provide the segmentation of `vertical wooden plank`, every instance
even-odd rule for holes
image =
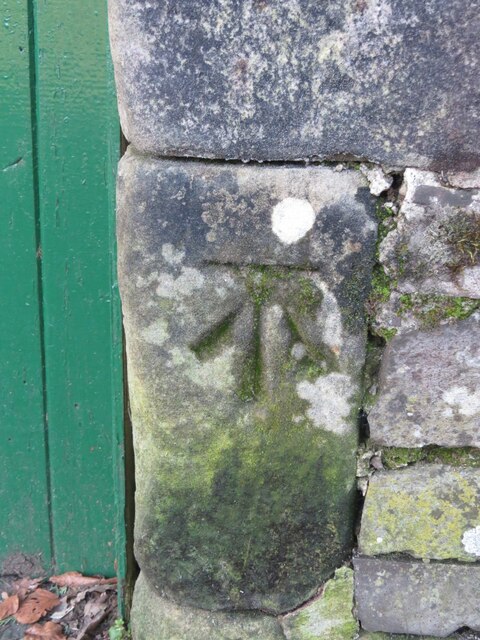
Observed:
[[[39,293],[39,266],[37,256],[37,236],[33,132],[34,128],[34,69],[30,68],[32,40],[29,33],[29,10],[27,0],[1,0],[0,73],[1,83],[0,126],[0,284],[2,307],[0,319],[0,563],[8,555],[21,551],[28,554],[41,554],[44,567],[50,566],[51,558],[49,522],[47,466],[42,368],[41,303]]]
[[[49,432],[53,532],[57,570],[75,569],[88,573],[114,574],[117,567],[124,574],[123,466],[121,329],[120,310],[115,271],[114,222],[114,180],[120,140],[108,44],[105,0],[83,0],[79,3],[60,0],[34,0],[37,49],[37,102],[41,223],[47,404]]]

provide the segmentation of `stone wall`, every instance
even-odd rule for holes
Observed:
[[[464,0],[350,0],[346,1],[280,0],[110,0],[110,30],[122,126],[130,146],[119,167],[118,190],[119,273],[124,314],[137,475],[135,552],[142,572],[135,588],[132,622],[134,640],[227,639],[347,640],[416,636],[472,638],[480,631],[480,468],[480,197],[478,47],[480,7]]]

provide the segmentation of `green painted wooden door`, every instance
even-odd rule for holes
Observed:
[[[88,573],[125,574],[122,366],[122,334],[115,265],[114,219],[114,185],[120,138],[107,32],[106,0],[1,0],[0,69],[0,290],[2,306],[0,319],[0,563],[13,553],[40,554],[45,568],[60,571],[74,569]]]

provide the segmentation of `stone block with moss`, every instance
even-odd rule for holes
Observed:
[[[480,316],[478,312],[466,319],[428,331],[413,331],[394,337],[387,346],[380,369],[379,388],[375,403],[368,416],[372,441],[383,446],[410,448],[437,445],[448,447],[479,447],[480,443]]]
[[[396,220],[396,226],[383,240],[380,247],[380,260],[388,275],[396,281],[396,287],[400,293],[442,294],[470,298],[480,298],[480,191],[473,189],[464,190],[450,188],[442,183],[439,175],[407,168],[404,175],[403,191],[404,199]]]
[[[160,596],[154,585],[150,585],[142,573],[136,583],[131,615],[132,621],[132,632],[134,640],[254,640],[285,640],[281,622],[274,617],[257,612],[247,612],[237,613],[208,611],[181,605]]]
[[[353,614],[353,570],[343,566],[335,572],[335,576],[324,585],[320,595],[300,609],[284,617],[282,622],[287,640],[354,640],[358,633],[358,623]]]
[[[355,465],[366,336],[364,309],[374,257],[376,226],[368,183],[360,172],[322,167],[263,167],[147,159],[128,152],[120,164],[118,208],[119,268],[127,342],[130,390],[136,457],[136,555],[148,582],[174,601],[209,609],[261,610],[281,614],[304,603],[348,556],[352,548],[356,498]]]
[[[365,631],[386,633],[445,638],[464,628],[469,628],[474,631],[480,631],[480,612],[478,606],[478,595],[480,587],[480,566],[476,564],[468,564],[444,562],[423,562],[404,559],[356,557],[354,561],[355,577],[355,594],[357,613],[362,627]]]
[[[372,556],[400,553],[405,553],[418,558],[437,560],[458,560],[466,562],[477,561],[480,557],[480,474],[477,468],[455,468],[447,465],[429,464],[421,464],[396,471],[376,472],[370,480],[363,511],[359,543],[360,554]]]

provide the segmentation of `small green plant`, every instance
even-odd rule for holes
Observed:
[[[14,617],[13,616],[9,616],[0,621],[0,627],[4,626],[8,624],[13,621],[14,621]]]
[[[382,303],[389,301],[392,290],[397,287],[397,281],[388,275],[380,261],[380,244],[390,231],[396,227],[396,220],[394,211],[390,208],[381,203],[376,206],[376,215],[378,223],[378,231],[376,247],[376,262],[373,269],[371,285],[371,292],[366,304],[367,313],[371,321],[375,318],[379,307]],[[379,335],[381,334],[375,329],[375,333]]]
[[[126,629],[124,621],[121,619],[117,619],[109,630],[108,632],[109,640],[131,640],[131,635],[130,631]]]
[[[456,254],[449,267],[454,271],[459,270],[466,266],[472,266],[477,262],[480,252],[480,216],[472,212],[460,210],[455,217],[443,226],[443,232],[446,240]]]

